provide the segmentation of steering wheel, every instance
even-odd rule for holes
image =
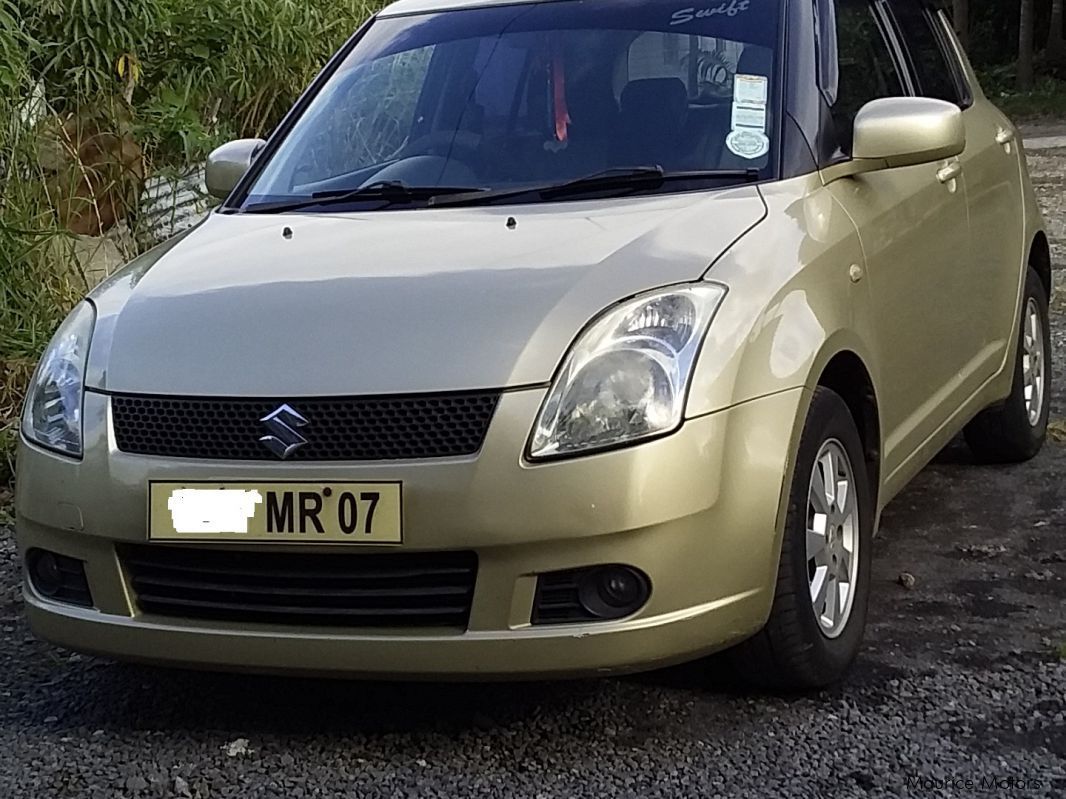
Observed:
[[[481,135],[467,131],[438,131],[420,137],[406,144],[401,150],[399,158],[406,158],[419,155],[434,155],[453,158],[469,165],[478,163],[481,140]]]

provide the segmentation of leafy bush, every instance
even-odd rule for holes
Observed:
[[[3,0],[23,22],[27,35],[38,42],[28,59],[30,72],[44,83],[50,103],[67,112],[112,97],[125,97],[146,151],[159,162],[175,166],[202,155],[225,135],[259,136],[269,131],[331,54],[381,3],[356,0],[63,0]]]
[[[381,2],[362,0],[0,0],[0,495],[11,472],[19,406],[35,360],[62,318],[89,287],[73,254],[77,243],[72,231],[97,233],[110,227],[133,207],[144,175],[164,171],[185,172],[217,144],[231,137],[267,135],[324,62]],[[122,242],[122,255],[132,257],[143,238],[129,237]]]
[[[0,92],[7,94],[15,92],[20,86],[21,78],[25,71],[25,59],[27,55],[29,40],[19,24],[19,10],[14,0],[0,0]]]
[[[80,99],[109,94],[115,85],[115,63],[122,54],[135,52],[141,43],[151,41],[160,23],[168,17],[165,0],[13,0],[29,33],[38,43],[29,60],[31,73],[55,93],[48,96],[74,103]]]

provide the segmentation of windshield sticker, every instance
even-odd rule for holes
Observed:
[[[750,0],[729,0],[716,5],[698,9],[694,7],[685,8],[672,13],[670,24],[672,26],[684,24],[696,19],[702,19],[715,16],[724,16],[733,17],[750,9]]]
[[[766,105],[768,100],[768,78],[760,75],[736,74],[734,81],[734,102],[739,104]]]
[[[765,131],[767,114],[765,106],[747,106],[734,104],[732,111],[732,123],[731,128],[735,130],[743,128],[755,129],[761,131]]]
[[[756,160],[766,155],[769,150],[769,140],[766,134],[769,80],[766,76],[743,74],[737,74],[734,79],[731,132],[726,140],[726,146],[734,155],[749,160]]]
[[[768,80],[765,76],[742,74],[737,74],[734,79],[734,93],[731,129],[736,130],[744,128],[755,129],[765,133],[767,120]]]
[[[730,152],[739,157],[748,160],[755,160],[764,156],[769,152],[770,146],[769,138],[763,131],[752,128],[739,128],[731,132],[726,139],[726,145]]]

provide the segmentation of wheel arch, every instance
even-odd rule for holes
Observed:
[[[1053,287],[1050,245],[1045,232],[1041,230],[1036,233],[1030,247],[1027,264],[1036,271],[1042,282],[1048,297],[1052,297]]]
[[[871,492],[876,504],[879,493],[881,473],[882,434],[880,408],[874,383],[869,370],[861,357],[851,349],[843,349],[834,353],[823,366],[813,385],[831,390],[842,398],[850,411],[862,442]]]

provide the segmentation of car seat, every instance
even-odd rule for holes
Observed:
[[[682,79],[671,77],[640,79],[626,83],[621,94],[618,131],[612,147],[613,156],[612,163],[618,166],[660,165],[667,169],[675,168],[676,164],[685,160],[681,151],[684,126],[688,111],[688,93]]]

